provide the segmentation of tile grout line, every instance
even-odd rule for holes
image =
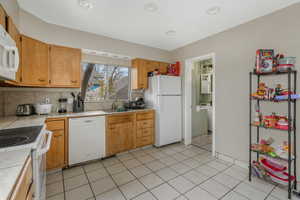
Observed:
[[[133,199],[137,197],[142,195],[143,194],[147,193],[147,192],[151,193],[154,198],[158,200],[160,200],[149,190],[151,189],[149,189],[140,181],[138,177],[133,174],[129,168],[126,168],[128,167],[124,165],[125,167],[129,172],[130,173],[135,177],[137,181],[145,187],[146,191],[140,194],[135,196],[132,198],[130,199]],[[150,169],[145,165],[144,167],[148,168],[151,172],[152,170]],[[145,176],[148,176],[146,175],[143,176],[139,178],[141,178]],[[143,162],[141,166],[145,164]],[[138,160],[134,155],[133,156]],[[134,180],[130,182],[136,181]]]
[[[168,183],[168,182],[177,178],[180,176],[182,176],[187,173],[195,169],[200,166],[205,165],[204,163],[194,168],[191,167],[184,164],[183,161],[189,159],[190,159],[196,156],[188,157],[181,161],[179,161],[175,159],[177,162],[176,164],[174,162],[173,166],[174,165],[181,163],[182,164],[186,166],[192,168],[184,173],[179,173],[175,170],[178,174],[178,176],[174,177],[171,179],[167,181],[166,181],[162,179],[164,181],[163,183],[152,188],[150,189],[152,190],[159,187],[164,184],[165,184],[169,185],[172,188],[177,192],[179,193],[179,196],[175,197],[177,198],[182,195],[185,195],[189,191],[200,185],[200,184],[195,184],[195,187],[192,188],[184,193],[179,192],[178,190]],[[155,173],[159,170],[155,171],[151,169],[150,169],[156,176],[157,174]],[[174,153],[174,154],[183,152],[185,150],[178,152]],[[168,166],[166,165],[165,169],[166,167],[173,169],[169,166],[172,166],[172,165]],[[152,194],[153,194],[150,190],[148,191]],[[208,180],[210,179],[208,179],[204,181],[201,184],[204,182]],[[201,155],[199,152],[197,155]],[[209,161],[208,162],[208,163],[212,161],[213,160]],[[181,154],[185,156],[187,155]],[[158,160],[159,162],[159,159],[155,159]],[[192,181],[187,180],[190,182]],[[209,152],[206,150],[205,150],[205,151]],[[161,178],[159,175],[158,176]],[[167,154],[166,155],[167,157]]]
[[[96,196],[90,181],[87,175],[87,173],[84,167],[82,167],[85,175],[88,182],[88,184],[92,192],[94,199],[96,200]]]
[[[98,195],[101,195],[105,193],[113,190],[117,188],[120,192],[124,198],[125,200],[129,200],[127,198],[120,188],[120,187],[117,183],[114,179],[113,180],[112,174],[105,168],[110,167],[114,165],[109,166],[105,166],[103,165],[105,169],[109,175],[109,176],[112,180],[116,186],[117,187],[110,190],[105,192],[104,192]],[[116,158],[119,162],[120,160],[116,157],[118,156],[113,157]],[[126,167],[122,162],[121,162],[124,167]],[[121,171],[120,173],[122,173]],[[116,174],[118,174],[117,172]]]
[[[164,181],[163,183],[156,186],[152,188],[151,189],[151,190],[146,187],[143,183],[138,180],[142,185],[144,185],[147,190],[156,198],[156,196],[150,191],[152,190],[159,187],[164,184],[166,184],[172,188],[177,192],[178,192],[179,196],[178,195],[175,199],[181,196],[181,195],[185,196],[186,193],[191,190],[200,185],[200,184],[195,184],[195,186],[189,190],[184,193],[179,192],[177,189],[170,184],[169,185],[169,181],[173,180],[179,177],[180,176],[182,176],[187,173],[195,169],[200,166],[204,165],[206,164],[201,164],[198,166],[194,168],[193,168],[182,163],[185,160],[179,161],[175,159],[177,162],[178,165],[180,163],[186,166],[191,168],[191,169],[184,173],[179,173],[175,170],[178,174],[178,176],[174,177],[171,179],[167,181],[163,180],[158,174],[155,173],[159,170],[153,171],[155,170],[150,169],[153,173],[153,174],[157,175]],[[195,156],[189,157],[188,157],[184,160],[190,159],[196,156],[195,154]],[[171,168],[171,167],[166,165],[167,166],[161,169],[167,168]],[[159,161],[159,157],[158,160],[156,157],[156,159],[152,161]],[[137,160],[139,159],[137,157],[133,155]],[[182,151],[178,152],[175,153],[181,153]],[[210,179],[208,179],[204,181],[201,184],[204,182],[208,180]],[[198,153],[197,155],[198,155],[202,155]],[[186,180],[190,182],[192,181]],[[208,163],[211,162],[210,160]],[[167,153],[166,156],[168,156]],[[176,165],[175,162],[174,165]],[[183,155],[185,156],[184,153]],[[141,178],[144,176],[140,177]],[[184,149],[183,151],[185,151]],[[205,151],[207,151],[206,149]],[[145,167],[147,167],[146,165]],[[139,179],[138,177],[137,179]],[[142,194],[144,194],[143,192]]]
[[[65,182],[64,175],[63,171],[61,171],[62,175],[63,188],[63,192],[64,200],[66,200],[66,195],[65,186]]]
[[[132,198],[135,198],[147,192],[149,192],[156,198],[154,194],[150,191],[166,183],[168,185],[178,192],[179,196],[175,197],[177,198],[182,195],[185,196],[186,193],[190,191],[190,190],[189,190],[184,193],[179,192],[176,188],[169,184],[169,181],[173,180],[180,176],[183,176],[191,171],[196,169],[198,167],[206,165],[211,162],[218,160],[216,159],[212,159],[205,163],[202,163],[197,160],[194,161],[197,161],[199,165],[196,167],[192,167],[188,165],[185,164],[184,161],[190,159],[195,159],[195,157],[200,155],[207,156],[203,154],[210,152],[205,149],[201,149],[205,152],[197,152],[196,155],[192,156],[187,156],[181,153],[185,151],[190,149],[186,149],[182,148],[181,150],[177,150],[169,149],[175,153],[170,154],[166,153],[162,150],[161,149],[157,149],[157,151],[152,151],[146,152],[145,149],[138,150],[146,154],[144,155],[150,156],[155,159],[145,162],[141,162],[139,158],[138,153],[137,155],[132,152],[128,152],[133,157],[125,160],[121,160],[120,158],[116,157],[116,158],[119,162],[118,164],[122,164],[127,171],[135,177],[138,182],[144,186],[145,186],[146,190],[145,192],[138,195]],[[138,178],[138,177],[134,175],[131,171],[132,169],[143,166],[148,169],[155,175],[156,175],[162,179],[163,183],[153,188],[149,189],[138,179],[140,179],[145,176],[150,174],[147,174]],[[161,170],[162,169],[169,168],[173,169],[170,167],[177,164],[182,164],[190,168],[192,168],[191,169],[183,173],[178,173],[177,176],[176,176],[169,180],[165,180],[157,174],[157,171]],[[185,159],[180,161],[175,159],[177,163],[170,164],[166,164],[162,162],[161,161],[161,159],[166,157],[168,156],[172,156],[174,160],[173,155],[177,153],[179,153],[186,157]],[[154,161],[159,161],[159,162],[163,163],[164,167],[158,170],[153,170],[149,168],[146,164],[152,162],[156,162]],[[128,182],[119,186],[115,181],[113,178],[111,173],[107,171],[107,168],[117,164],[107,166],[103,165],[108,175],[114,182],[116,186],[121,192],[123,196],[127,199],[123,192],[120,189],[121,186],[129,183],[134,181],[136,180],[130,181]],[[132,160],[135,159],[141,163],[141,165],[131,168],[129,168],[123,163],[129,160]],[[205,180],[199,184],[195,184],[195,186],[191,190],[209,180],[233,166],[234,165],[229,165],[223,164],[227,166],[224,170],[219,171],[220,170],[213,168],[219,172],[218,173]],[[155,157],[154,158],[153,153],[158,152],[165,154],[163,157]],[[91,187],[91,183],[87,176],[87,171],[83,168],[85,176],[87,177],[90,188]],[[109,191],[111,190],[108,190],[98,195],[100,195]],[[94,193],[93,188],[92,190],[92,191],[96,199],[96,195]],[[229,192],[233,191],[234,189],[233,187]],[[187,179],[187,181],[191,182],[191,181]],[[197,147],[195,147],[200,149],[202,148]],[[71,176],[73,177],[68,177],[71,178],[76,176]],[[91,170],[93,171],[97,170],[96,168],[95,170]],[[99,180],[103,178],[98,179]],[[123,172],[118,172],[121,173]],[[63,179],[64,181],[64,176]]]
[[[271,197],[272,192],[275,190],[276,186],[275,185],[265,198],[264,200],[267,200],[270,195]]]

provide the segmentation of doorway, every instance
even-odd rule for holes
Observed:
[[[198,147],[206,150],[212,152],[213,156],[215,153],[215,55],[213,54],[203,56],[199,57],[190,59],[186,61],[185,76],[185,144],[191,144]]]

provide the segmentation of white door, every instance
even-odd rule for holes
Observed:
[[[172,76],[158,76],[158,95],[181,95],[182,88],[181,87],[181,79],[180,77]]]
[[[159,108],[157,109],[156,122],[156,140],[155,144],[156,146],[160,146],[170,144],[176,142],[178,142],[182,140],[182,123],[181,100],[181,96],[158,96],[158,102]]]
[[[92,117],[74,118],[69,120],[69,164],[71,165],[101,158],[105,156],[105,116],[99,116],[97,117]]]

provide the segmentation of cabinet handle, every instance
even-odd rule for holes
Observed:
[[[72,80],[71,83],[77,83],[77,80]]]
[[[38,79],[39,82],[45,82],[47,80],[43,79]]]

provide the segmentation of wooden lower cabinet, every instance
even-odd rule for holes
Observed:
[[[106,131],[106,152],[107,156],[113,155],[122,152],[135,148],[134,147],[135,131],[134,114],[117,114],[113,115],[107,116],[106,121],[107,126]]]
[[[46,156],[47,170],[57,169],[65,167],[67,163],[66,160],[66,149],[67,151],[66,144],[66,140],[67,142],[66,135],[66,121],[63,117],[63,119],[50,119],[46,121],[47,126],[47,130],[52,131],[53,133],[52,139],[51,146]]]
[[[32,163],[32,159],[30,158],[28,158],[19,178],[18,179],[14,188],[9,199],[12,200],[29,200],[33,199],[33,192],[34,194],[33,188],[34,190],[33,184],[33,180]]]
[[[115,154],[141,147],[153,144],[154,142],[154,111],[149,111],[139,112],[127,114],[115,114],[107,116],[106,121],[106,152],[107,156],[115,155]]]
[[[154,144],[154,111],[146,111],[144,112],[137,112],[136,115],[137,133],[136,136],[136,147],[141,147]]]

